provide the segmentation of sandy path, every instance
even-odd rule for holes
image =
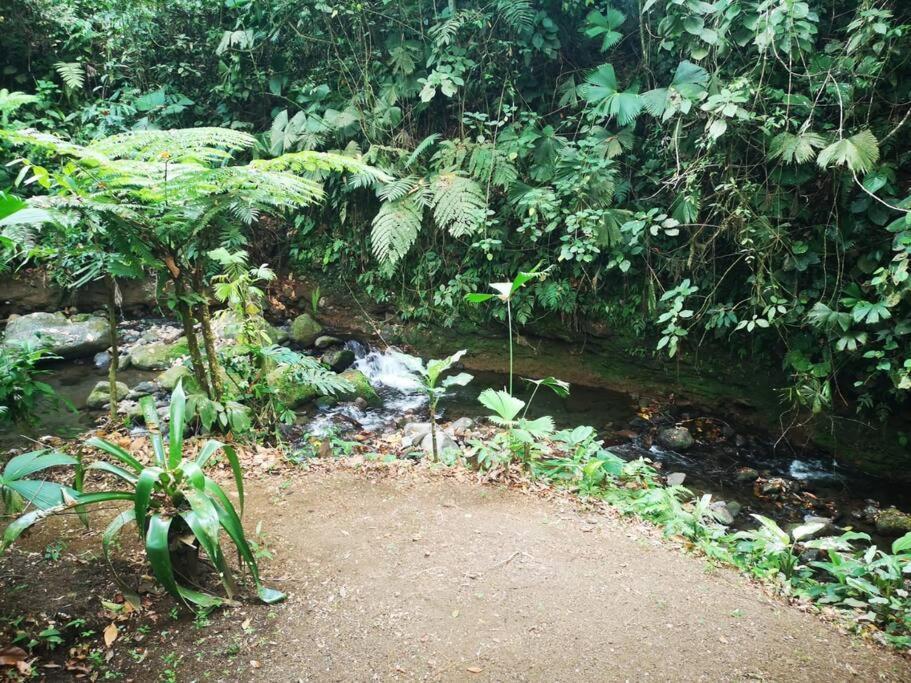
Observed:
[[[277,479],[251,482],[247,524],[262,520],[277,558],[268,573],[286,575],[281,585],[292,597],[276,610],[264,637],[269,643],[254,669],[239,661],[238,679],[270,681],[468,680],[487,681],[888,681],[911,680],[911,662],[842,634],[817,618],[769,598],[737,573],[710,568],[706,562],[655,540],[632,524],[603,515],[577,512],[568,504],[444,479],[386,478],[372,481],[357,473],[308,474],[280,487]]]

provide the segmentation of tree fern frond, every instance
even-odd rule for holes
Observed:
[[[532,8],[530,0],[497,0],[496,5],[497,12],[502,16],[507,25],[515,31],[520,33],[530,30],[534,24],[535,10]]]
[[[402,200],[383,203],[372,224],[371,238],[372,248],[377,259],[384,263],[393,264],[397,262],[406,254],[416,240],[422,226],[421,210],[413,202],[406,198]]]
[[[113,159],[127,159],[141,161],[161,161],[215,163],[227,160],[235,153],[253,147],[256,139],[247,133],[231,129],[210,127],[172,130],[150,130],[136,131],[114,135],[92,143],[88,148]]]
[[[77,62],[56,62],[54,67],[68,89],[73,90],[79,90],[84,86],[85,80],[85,73],[82,65]]]
[[[435,144],[440,137],[440,133],[433,133],[422,140],[412,152],[407,159],[404,165],[404,168],[408,168],[426,151]]]
[[[418,178],[412,175],[409,175],[386,184],[381,187],[377,194],[380,199],[384,201],[395,201],[404,197],[415,190],[418,184]]]
[[[438,227],[448,230],[454,237],[461,237],[472,233],[479,229],[485,220],[487,208],[485,192],[474,180],[453,174],[441,174],[434,181],[432,187],[432,204],[434,220]]]
[[[475,179],[485,184],[490,183],[505,190],[509,188],[518,178],[518,171],[503,150],[492,145],[478,145],[473,149],[468,161],[468,172]]]

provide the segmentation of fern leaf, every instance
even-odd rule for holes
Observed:
[[[404,165],[405,169],[409,167],[426,151],[433,146],[440,137],[440,133],[433,133],[422,140],[412,152],[409,156]]]
[[[63,81],[67,89],[72,90],[79,90],[84,86],[85,78],[85,73],[81,64],[77,62],[58,62],[53,65],[56,71]]]
[[[372,250],[379,261],[390,264],[394,264],[403,258],[416,240],[422,225],[421,211],[412,202],[406,199],[398,201],[383,203],[373,221],[371,235]]]
[[[486,197],[484,191],[474,180],[453,174],[440,174],[432,185],[432,204],[434,219],[437,226],[448,231],[455,237],[461,237],[475,232],[483,224],[487,209]]]
[[[534,25],[535,10],[533,9],[529,0],[497,0],[496,7],[497,11],[503,18],[506,24],[515,31],[519,33],[525,32],[531,30]]]

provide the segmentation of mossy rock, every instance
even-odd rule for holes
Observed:
[[[173,343],[161,342],[155,342],[148,344],[134,347],[130,353],[130,360],[134,367],[145,370],[164,370],[172,366],[174,362],[189,353],[186,337],[181,337]]]
[[[181,364],[177,364],[161,373],[156,377],[156,381],[160,387],[168,391],[173,391],[176,387],[181,380],[184,391],[187,395],[193,394],[202,393],[200,388],[190,368]]]
[[[894,537],[901,536],[907,533],[911,533],[911,514],[903,512],[893,507],[890,507],[880,512],[876,519],[876,531],[884,536]]]
[[[267,374],[267,382],[275,391],[279,400],[290,408],[297,408],[319,397],[319,393],[316,388],[311,385],[294,381],[291,376],[292,370],[290,366],[285,365],[276,368]]]
[[[382,400],[370,383],[368,378],[361,371],[354,369],[350,369],[338,375],[352,384],[354,388],[349,392],[343,392],[337,395],[340,401],[352,401],[361,398],[365,400],[369,406],[377,407],[382,405]]]
[[[108,348],[111,342],[110,329],[107,319],[89,315],[68,318],[62,313],[35,312],[30,314],[10,316],[5,331],[3,345],[10,346],[19,343],[26,343],[45,348],[65,359],[89,357]]]
[[[306,313],[296,317],[291,324],[289,336],[291,340],[304,346],[309,346],[313,345],[318,337],[322,336],[324,328],[313,317]]]
[[[86,401],[86,406],[91,409],[100,409],[106,404],[110,402],[109,383],[106,379],[97,383],[90,393]],[[116,388],[117,400],[121,400],[125,398],[130,391],[128,386],[122,382],[116,382]]]

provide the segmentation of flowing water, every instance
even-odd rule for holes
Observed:
[[[665,473],[678,472],[686,474],[685,485],[697,491],[712,493],[716,499],[735,500],[748,512],[753,511],[796,522],[809,513],[840,517],[842,525],[866,526],[850,514],[865,508],[867,499],[874,498],[884,506],[893,504],[911,510],[911,496],[906,488],[839,468],[833,459],[817,452],[792,450],[788,445],[770,443],[750,434],[732,435],[734,428],[726,424],[729,436],[723,446],[700,443],[683,453],[666,450],[642,435],[633,437],[625,428],[636,417],[639,406],[630,395],[610,390],[575,385],[567,398],[561,398],[544,387],[537,392],[529,416],[551,415],[559,429],[585,424],[595,427],[613,453],[630,460],[645,456],[660,465]],[[385,401],[382,408],[361,408],[349,403],[317,411],[306,428],[311,435],[324,435],[331,430],[343,433],[357,429],[369,432],[389,431],[406,421],[426,421],[427,401],[409,368],[408,356],[393,349],[382,350],[369,348],[354,340],[346,345],[357,355],[354,367],[365,374]],[[464,416],[477,419],[489,413],[476,400],[483,388],[505,388],[509,380],[506,375],[481,371],[466,387],[455,387],[439,404],[442,422]],[[792,485],[806,504],[756,497],[752,481],[737,482],[736,473],[744,467],[756,469],[764,479],[780,478]],[[516,395],[528,401],[532,388],[516,378]]]
[[[702,439],[693,448],[681,453],[662,448],[647,435],[650,430],[630,431],[640,407],[632,396],[621,392],[575,385],[568,397],[562,399],[544,387],[537,392],[529,416],[552,415],[557,428],[568,428],[584,424],[594,426],[611,450],[627,460],[645,457],[659,464],[665,473],[678,472],[686,474],[685,485],[697,491],[711,492],[716,498],[738,501],[747,511],[761,512],[786,521],[798,520],[807,512],[839,516],[842,524],[864,525],[851,516],[866,506],[865,499],[874,498],[884,506],[894,504],[905,510],[911,509],[911,496],[905,488],[839,469],[833,460],[818,453],[796,451],[767,442],[747,432],[733,436],[736,426],[726,425],[728,436],[721,445]],[[364,373],[384,401],[381,408],[361,408],[349,402],[301,416],[306,432],[312,435],[358,431],[377,433],[390,431],[410,421],[421,422],[427,420],[427,400],[410,369],[409,356],[393,349],[379,350],[350,339],[345,345],[357,356],[354,367]],[[21,446],[43,434],[70,438],[92,427],[101,411],[86,410],[84,401],[96,383],[107,379],[106,371],[95,368],[90,360],[54,364],[47,380],[76,410],[72,411],[62,407],[45,411],[38,429],[0,431],[0,447]],[[479,371],[466,387],[455,387],[439,404],[442,422],[462,417],[481,419],[488,413],[476,400],[483,388],[506,388],[507,375]],[[814,496],[827,504],[814,507],[756,497],[753,482],[738,483],[735,474],[743,467],[754,468],[766,479],[780,477],[792,483],[805,499],[812,501]],[[128,369],[119,373],[118,379],[132,386],[156,373]],[[532,387],[516,378],[516,395],[528,401]],[[667,425],[673,423],[678,416],[664,418]]]

